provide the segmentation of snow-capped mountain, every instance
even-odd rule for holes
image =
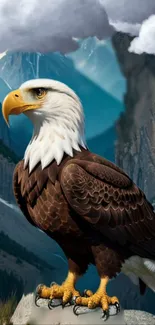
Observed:
[[[90,38],[80,41],[80,46],[78,50],[72,53],[66,55],[67,57],[72,59],[74,63],[77,70],[95,83],[100,87],[105,90],[114,97],[122,102],[123,98],[126,88],[126,79],[123,77],[119,67],[115,53],[110,40],[100,41],[95,37],[91,38]]]

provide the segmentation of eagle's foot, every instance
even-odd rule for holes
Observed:
[[[105,293],[103,293],[98,291],[94,294],[86,297],[82,297],[80,296],[76,298],[74,307],[73,308],[73,312],[77,315],[80,313],[77,313],[78,309],[82,306],[87,307],[90,309],[94,309],[98,307],[101,307],[103,311],[103,315],[102,317],[106,320],[109,316],[109,306],[111,305],[115,305],[117,314],[120,310],[119,302],[117,297],[110,297]]]
[[[53,307],[53,299],[61,299],[61,304],[63,309],[67,304],[69,304],[71,305],[76,297],[80,295],[80,294],[74,287],[74,286],[67,281],[66,281],[61,285],[54,284],[51,289],[52,289],[51,292],[49,300],[48,306],[51,310]]]
[[[117,314],[120,310],[120,307],[118,298],[116,297],[109,297],[106,292],[106,287],[109,280],[108,277],[106,277],[101,279],[101,282],[99,287],[95,294],[94,294],[89,290],[85,290],[84,293],[84,297],[79,296],[79,297],[76,298],[74,308],[73,306],[73,311],[77,316],[79,313],[78,309],[81,309],[82,305],[83,307],[87,307],[89,309],[94,309],[98,307],[101,307],[103,311],[103,315],[102,316],[104,319],[105,321],[109,316],[109,308],[112,304],[113,305],[116,307],[116,312]]]
[[[47,299],[49,300],[48,305],[49,308],[51,309],[56,306],[61,305],[64,307],[68,304],[69,304],[73,303],[74,299],[81,294],[75,289],[74,285],[75,275],[69,273],[67,279],[61,284],[63,285],[59,285],[55,283],[51,283],[51,287],[47,287],[44,285],[39,285],[36,290],[36,297],[35,302],[38,307],[37,302],[40,298]],[[59,305],[58,303],[56,304],[55,305],[54,300],[59,300]]]

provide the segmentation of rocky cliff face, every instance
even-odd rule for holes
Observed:
[[[120,118],[116,126],[117,132],[117,139],[115,153],[116,163],[126,171],[132,178],[144,191],[148,199],[153,203],[155,196],[155,56],[147,55],[138,55],[128,52],[128,48],[132,37],[119,33],[117,33],[113,38],[113,45],[123,74],[126,78],[127,82],[127,87],[124,99],[125,107],[125,112],[121,114]]]

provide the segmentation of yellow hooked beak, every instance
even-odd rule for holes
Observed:
[[[39,102],[38,104],[32,103],[26,103],[23,99],[22,94],[20,88],[9,93],[5,98],[2,104],[2,113],[5,120],[8,125],[9,125],[9,115],[18,115],[25,112],[26,111],[35,109],[40,107]]]

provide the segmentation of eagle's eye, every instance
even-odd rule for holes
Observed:
[[[38,99],[42,99],[47,93],[47,89],[43,88],[36,88],[32,90],[34,91],[33,92],[36,98]]]

